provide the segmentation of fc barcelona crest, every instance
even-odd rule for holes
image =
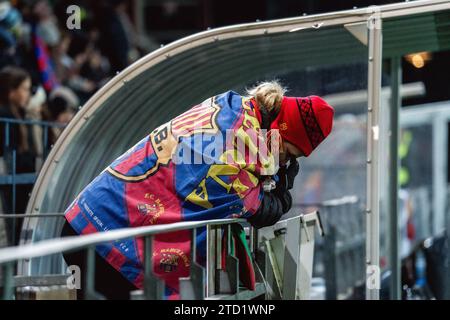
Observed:
[[[146,216],[149,215],[155,215],[158,210],[158,208],[156,204],[138,204],[138,210],[141,214]]]
[[[178,266],[178,258],[179,258],[177,254],[167,254],[163,253],[162,256],[163,256],[161,260],[160,261],[160,270],[161,270],[167,273],[171,272],[176,271],[176,270]]]
[[[139,213],[142,215],[150,218],[148,222],[150,224],[155,224],[157,221],[165,211],[164,205],[163,204],[159,198],[157,198],[152,194],[145,194],[145,201],[148,203],[141,203],[137,204],[137,208]]]

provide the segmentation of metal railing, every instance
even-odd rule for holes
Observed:
[[[0,118],[0,128],[3,140],[2,144],[3,157],[1,158],[0,179],[1,193],[11,193],[7,196],[0,197],[2,213],[6,213],[17,214],[18,190],[18,186],[33,185],[36,181],[38,172],[42,164],[48,155],[51,147],[49,136],[49,130],[53,128],[63,129],[66,125],[58,123],[44,121],[30,120],[24,120],[5,118]],[[15,136],[16,131],[12,130],[16,127],[25,126],[30,129],[27,138],[30,148],[29,153],[33,162],[32,167],[27,173],[19,172],[18,163],[21,156],[13,143],[14,140],[18,141],[21,136]],[[11,222],[8,228],[12,231],[8,238],[12,245],[16,245],[16,229],[17,219],[22,217],[16,216]],[[10,187],[10,190],[5,187]]]
[[[320,236],[324,237],[324,232],[319,212],[314,212],[307,215],[302,215],[286,219],[281,221],[274,226],[265,228],[259,231],[258,238],[259,247],[263,256],[259,263],[264,266],[265,281],[267,290],[266,296],[272,299],[295,300],[309,300],[312,281],[314,253],[315,239],[315,232],[317,228]]]
[[[354,196],[347,196],[342,198],[318,203],[302,204],[298,207],[315,207],[319,209],[321,213],[321,219],[325,233],[325,238],[316,240],[318,244],[317,248],[315,264],[315,276],[322,277],[325,279],[326,292],[325,296],[326,300],[346,299],[352,296],[354,288],[359,286],[364,283],[365,275],[365,222],[364,209],[358,197]]]
[[[13,277],[15,262],[71,251],[77,251],[87,248],[88,263],[86,273],[86,297],[90,299],[101,298],[93,289],[95,262],[95,246],[102,243],[129,238],[146,237],[144,253],[150,251],[153,235],[181,230],[192,230],[192,238],[196,237],[197,228],[207,227],[207,279],[205,284],[205,268],[193,262],[191,270],[191,279],[181,279],[180,283],[181,295],[188,299],[198,299],[218,297],[249,298],[264,295],[270,299],[295,298],[307,298],[312,278],[314,240],[314,227],[318,226],[323,237],[324,230],[328,233],[324,240],[320,239],[318,248],[319,258],[326,259],[324,276],[326,280],[328,299],[336,299],[339,288],[343,287],[342,281],[337,279],[344,263],[358,263],[353,259],[360,256],[351,250],[358,249],[357,253],[364,253],[364,236],[354,228],[350,231],[348,227],[361,224],[351,214],[355,215],[355,210],[349,210],[350,206],[358,205],[359,201],[355,195],[318,203],[304,204],[296,207],[319,207],[324,213],[321,220],[319,213],[289,217],[273,226],[256,231],[250,227],[250,246],[255,259],[259,253],[265,258],[258,260],[265,273],[260,275],[255,292],[239,291],[237,272],[231,275],[217,267],[221,262],[222,258],[218,251],[221,244],[221,229],[226,225],[246,222],[246,220],[222,220],[191,222],[117,230],[92,235],[67,238],[46,240],[33,244],[17,247],[7,248],[0,250],[0,263],[3,273],[4,298],[12,298],[12,291],[17,283],[36,282],[47,283],[48,278],[30,277]],[[146,269],[143,295],[133,295],[133,298],[144,298],[161,299],[163,287],[160,280],[155,277],[152,272]],[[0,215],[0,219],[30,218],[37,219],[63,218],[65,214],[57,213],[49,214],[28,214]],[[301,278],[304,285],[300,294],[283,294],[286,284]],[[276,261],[286,257],[291,256],[286,261],[299,265],[310,271],[300,275],[291,273],[296,267],[290,267],[291,271],[278,270],[280,265],[286,268],[290,264]],[[353,270],[358,267],[354,266],[348,270],[344,286],[351,287],[357,281],[351,278],[363,279],[363,275]],[[336,240],[336,233],[340,234],[344,233],[356,235],[359,239],[346,242]],[[296,240],[303,249],[300,256],[295,254]],[[51,275],[52,279],[57,279],[61,285],[62,275]],[[235,267],[240,263],[228,255],[226,259],[231,260]],[[280,276],[285,273],[289,274],[281,284]],[[290,226],[290,234],[286,235],[288,221]],[[193,245],[191,249],[194,257],[196,249]],[[340,232],[336,232],[336,226],[341,226]],[[149,265],[146,255],[144,265]],[[341,230],[343,226],[347,226],[347,231]],[[340,212],[329,211],[338,208]],[[313,221],[312,230],[307,231],[311,226]],[[346,259],[351,256],[353,260]]]
[[[281,221],[272,227],[256,230],[249,228],[250,246],[254,258],[257,280],[254,290],[241,289],[239,271],[239,260],[231,249],[232,225],[246,223],[245,219],[232,219],[190,222],[181,222],[172,224],[123,229],[81,236],[53,239],[18,247],[11,247],[0,250],[0,264],[3,275],[3,299],[13,299],[15,287],[30,286],[34,283],[48,283],[49,279],[60,286],[64,284],[64,275],[50,275],[42,278],[36,277],[14,277],[14,264],[21,260],[34,258],[87,249],[87,262],[84,282],[85,288],[85,299],[100,299],[104,298],[94,290],[95,276],[95,249],[97,245],[114,241],[139,237],[144,240],[143,261],[144,274],[143,289],[129,293],[132,299],[164,299],[164,282],[153,273],[153,239],[155,235],[184,230],[191,230],[191,253],[190,274],[188,278],[180,278],[180,298],[184,300],[225,299],[254,299],[260,297],[271,299],[308,299],[311,281],[315,239],[314,231],[317,226],[323,235],[318,211],[305,215],[301,215]],[[196,243],[197,231],[205,226],[207,231],[206,267],[196,262]],[[263,255],[262,267],[258,266],[256,253]],[[224,228],[228,228],[226,234],[227,248],[223,248]],[[45,215],[45,218],[59,217],[59,214]],[[227,249],[223,257],[222,249]],[[277,287],[277,293],[272,289]],[[272,253],[276,251],[276,258]]]
[[[35,126],[42,130],[36,133],[42,137],[34,137],[32,132],[27,138],[31,137],[36,140],[32,142],[34,143],[38,142],[43,144],[38,147],[42,150],[36,150],[37,156],[42,156],[44,161],[48,155],[51,148],[49,144],[49,129],[54,128],[64,129],[66,125],[61,123],[33,120],[24,120],[5,118],[0,118],[0,125],[3,126],[3,145],[2,147],[4,156],[10,156],[10,160],[14,160],[14,154],[18,151],[11,147],[12,135],[11,129],[15,126],[23,125],[29,127]],[[16,184],[23,184],[34,183],[35,179],[30,179],[30,175],[26,176],[16,175]],[[4,176],[0,176],[0,185],[11,184],[12,177]],[[12,162],[6,164],[11,171],[11,175],[15,173],[14,170],[15,164]],[[14,137],[15,139],[19,139],[19,137]]]
[[[191,265],[196,266],[195,255],[195,241],[197,229],[204,227],[211,228],[215,226],[222,226],[245,222],[245,220],[233,219],[227,220],[219,220],[192,222],[182,222],[169,225],[164,225],[124,229],[105,232],[82,236],[48,240],[33,244],[17,247],[11,247],[0,250],[0,264],[3,270],[3,298],[7,300],[13,298],[14,282],[14,263],[20,260],[46,256],[53,254],[87,249],[87,264],[85,284],[87,299],[98,299],[102,297],[94,290],[95,264],[95,246],[104,243],[137,237],[144,238],[144,297],[147,299],[163,299],[162,282],[153,275],[152,268],[152,255],[147,253],[152,252],[153,236],[158,234],[178,231],[183,230],[192,230],[191,252],[193,258]],[[193,267],[190,275],[197,279],[193,273],[197,269]],[[200,292],[197,291],[198,299],[204,299]],[[190,281],[188,278],[182,281]],[[204,280],[202,276],[200,280]]]

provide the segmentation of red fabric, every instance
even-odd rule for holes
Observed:
[[[334,109],[324,100],[316,95],[304,98],[285,97],[282,102],[281,110],[277,118],[272,124],[271,129],[278,129],[282,138],[298,147],[307,158],[322,141],[331,133],[333,125]]]
[[[120,251],[117,249],[113,247],[111,251],[106,258],[106,259],[110,264],[122,267],[126,262],[127,260],[125,256],[120,254]]]
[[[81,211],[78,205],[79,204],[74,204],[66,213],[66,218],[69,223],[71,223],[75,218]]]
[[[81,234],[86,235],[91,234],[99,232],[98,231],[93,224],[89,222],[86,227],[82,230]]]
[[[416,236],[416,232],[415,227],[411,219],[410,218],[407,224],[407,233],[408,239],[413,240],[414,240]]]
[[[166,167],[162,167],[150,178],[138,183],[130,183],[125,186],[127,211],[129,218],[129,226],[134,227],[167,224],[183,221],[182,211],[179,202],[175,196],[174,169],[175,164],[172,162]],[[173,297],[177,298],[179,290],[179,278],[189,277],[190,261],[190,255],[191,233],[188,229],[171,233],[155,235],[153,245],[153,268],[154,274],[165,281],[166,287],[178,293]],[[139,239],[136,244],[142,264],[143,260],[144,243],[143,239]],[[134,283],[140,288],[142,288],[141,278]],[[128,160],[132,163],[137,163],[131,156]],[[139,210],[147,210],[145,215]],[[138,150],[139,159],[141,159],[141,152]],[[140,204],[147,205],[140,209]],[[146,145],[151,148],[151,143]],[[160,186],[155,189],[155,185]],[[174,183],[168,183],[170,181]]]
[[[251,256],[248,253],[244,244],[239,236],[239,232],[245,232],[240,225],[231,225],[232,235],[232,247],[230,250],[233,256],[237,258],[239,262],[238,269],[239,267],[239,280],[242,284],[242,285],[250,290],[254,291],[256,287],[256,278],[252,260]],[[221,265],[223,271],[227,269],[226,263],[226,259],[228,251],[228,228],[225,228],[222,240]]]

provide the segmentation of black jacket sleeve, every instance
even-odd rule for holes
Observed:
[[[282,168],[278,174],[280,180],[278,184],[276,189],[271,192],[264,193],[264,197],[258,210],[252,217],[248,218],[248,222],[254,227],[258,229],[276,224],[281,218],[285,214],[291,209],[292,205],[292,196],[288,190],[286,178],[286,173],[285,168]]]
[[[292,198],[290,192],[286,191],[285,193],[279,194],[275,192],[265,193],[261,205],[256,214],[248,219],[249,223],[254,227],[258,229],[276,224],[280,220],[282,216],[290,210],[292,206]]]

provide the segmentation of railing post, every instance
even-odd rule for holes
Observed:
[[[218,294],[234,294],[239,292],[239,260],[234,256],[230,255],[231,245],[231,239],[232,235],[230,226],[226,226],[228,229],[226,243],[228,247],[227,250],[227,254],[225,258],[225,270],[222,270],[222,248],[223,234],[222,230],[223,226],[207,226],[207,241],[208,245],[207,252],[207,293],[208,297]]]
[[[300,244],[301,226],[301,222],[300,218],[287,224],[286,229],[285,242],[284,263],[283,267],[282,298],[284,300],[295,300],[297,292],[296,292],[298,280],[298,265],[300,262]]]
[[[206,264],[207,268],[206,291],[207,297],[213,296],[216,292],[216,268],[217,258],[216,254],[217,250],[216,236],[217,232],[217,227],[208,225],[207,228],[207,255]]]
[[[197,263],[196,258],[197,251],[196,247],[197,229],[192,229],[191,248],[190,253],[191,251],[190,278],[180,278],[180,296],[181,300],[204,300],[205,296],[205,272],[204,268]]]
[[[239,292],[239,261],[235,255],[231,255],[232,236],[232,232],[231,225],[227,225],[227,238],[225,239],[227,244],[227,249],[224,264],[225,262],[225,270],[222,269],[222,265],[223,263],[220,258],[221,263],[217,266],[216,270],[217,274],[216,279],[216,294],[235,294]],[[222,250],[215,250],[218,256],[222,257]],[[220,237],[216,240],[221,243],[222,241],[222,237]],[[221,246],[218,248],[222,249]]]
[[[338,273],[336,261],[337,260],[336,243],[336,229],[334,225],[330,225],[324,240],[324,258],[325,272],[326,294],[326,300],[336,300],[338,295],[337,280]]]
[[[6,263],[2,266],[3,276],[3,300],[12,300],[14,297],[14,281],[13,274],[14,264],[11,262],[7,263]]]
[[[153,236],[146,236],[144,239],[144,250],[143,254],[144,264],[144,296],[146,300],[162,300],[164,297],[164,284],[162,280],[157,278],[153,273],[153,265],[152,261],[153,253]]]
[[[12,213],[16,215],[16,150],[13,150],[12,165]],[[15,246],[16,244],[16,220],[17,219],[13,218],[12,225],[12,245]]]
[[[227,255],[231,255],[232,239],[232,234],[231,225],[227,225]]]
[[[402,98],[400,92],[400,87],[402,83],[402,70],[401,57],[398,56],[391,58],[390,74],[391,76],[391,94],[390,117],[390,131],[389,150],[390,154],[389,165],[389,207],[388,211],[389,221],[389,261],[391,271],[390,292],[390,300],[401,300],[401,258],[399,254],[400,233],[398,192],[399,188],[398,172],[400,167],[400,162],[398,149],[400,137],[399,130],[399,115],[402,103]]]
[[[380,125],[380,100],[382,77],[382,21],[380,13],[377,7],[368,7],[372,9],[372,14],[368,21],[368,46],[369,50],[368,69],[368,109],[367,132],[367,149],[368,153],[367,162],[367,204],[366,213],[367,217],[366,234],[366,300],[379,300],[380,292],[380,266],[379,262],[380,254],[380,217],[379,213],[380,201],[380,158],[380,140],[383,136]]]
[[[5,152],[3,153],[6,154],[6,151],[9,147],[10,142],[9,129],[10,125],[9,122],[6,122],[5,125],[5,134],[4,149]]]
[[[191,244],[191,262],[194,263],[198,260],[196,258],[197,252],[196,247],[197,229],[193,228],[195,229],[192,229]]]
[[[272,243],[269,239],[264,241],[265,249],[265,259],[264,263],[265,275],[265,280],[269,286],[266,296],[268,300],[281,300],[282,296],[282,281],[283,276],[275,253],[273,249]]]
[[[99,300],[104,298],[96,292],[95,289],[95,247],[91,246],[87,248],[87,267],[86,274],[85,289],[86,287],[85,294],[85,300]]]

